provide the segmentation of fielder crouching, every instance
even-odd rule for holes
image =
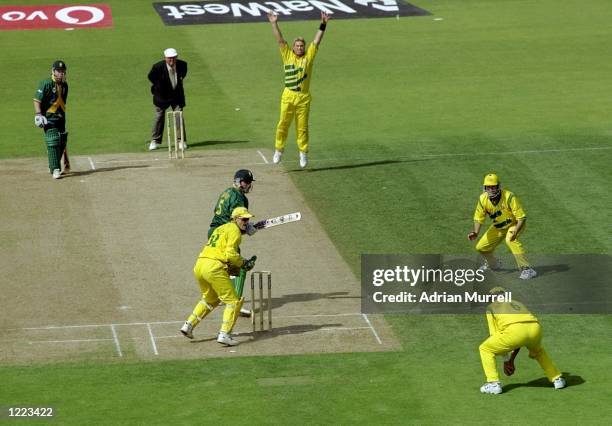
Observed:
[[[489,332],[489,336],[479,347],[480,358],[487,382],[480,389],[481,393],[490,394],[499,394],[503,391],[496,365],[495,356],[511,355],[504,363],[504,373],[509,376],[515,373],[514,360],[521,347],[526,347],[529,352],[529,357],[536,360],[555,389],[561,389],[566,387],[566,382],[542,345],[542,330],[538,319],[520,302],[514,300],[510,302],[494,302],[487,307],[486,315]],[[500,295],[507,291],[501,287],[495,287],[489,291],[491,295]]]
[[[222,324],[216,342],[229,346],[236,346],[239,342],[232,337],[231,333],[245,299],[239,298],[230,279],[230,273],[234,273],[242,268],[249,270],[254,267],[255,256],[248,260],[241,257],[239,250],[242,234],[246,233],[250,218],[255,217],[244,207],[237,207],[232,211],[231,221],[216,228],[210,236],[207,243],[199,255],[194,268],[194,273],[202,294],[202,298],[196,305],[192,313],[179,331],[189,339],[193,339],[193,329],[211,312],[223,301],[225,305]]]

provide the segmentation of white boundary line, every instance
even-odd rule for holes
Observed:
[[[374,335],[379,344],[382,344],[382,342],[375,329],[372,325],[369,319],[365,313],[363,313],[362,316],[369,326],[369,327]]]
[[[115,328],[113,324],[110,325],[110,326],[113,336],[115,343],[116,348],[119,356],[122,357],[123,357],[123,355],[121,349],[120,344]]]
[[[257,150],[257,152],[261,157],[264,160],[265,164],[269,164],[269,162],[262,152],[259,150]]]
[[[149,323],[147,323],[147,327],[149,334],[153,350],[153,351],[156,356],[160,354],[159,353],[156,344],[154,335],[153,335],[151,327]]]

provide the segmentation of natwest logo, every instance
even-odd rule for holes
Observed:
[[[188,25],[230,23],[265,22],[267,13],[271,11],[281,15],[283,20],[297,20],[320,19],[320,12],[333,13],[333,19],[378,18],[384,18],[404,16],[418,16],[429,15],[428,11],[419,8],[403,0],[255,0],[211,0],[191,2],[163,2],[153,3],[154,8],[166,25]]]
[[[0,7],[0,30],[33,29],[62,28],[89,28],[112,27],[112,16],[110,7],[106,4],[90,4],[76,5],[72,4],[70,5],[26,6],[4,6]]]

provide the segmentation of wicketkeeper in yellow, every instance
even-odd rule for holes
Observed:
[[[501,260],[496,258],[493,253],[497,246],[504,240],[514,256],[520,272],[520,279],[527,279],[534,278],[537,274],[526,259],[524,247],[518,237],[524,230],[527,217],[519,200],[512,192],[501,188],[499,179],[496,174],[490,173],[485,176],[483,184],[483,191],[478,200],[474,215],[474,228],[468,235],[469,240],[476,239],[487,216],[491,218],[493,223],[477,243],[476,250],[484,256],[485,261],[480,270],[495,270],[501,268]]]
[[[275,140],[275,152],[273,158],[275,164],[279,163],[284,150],[289,128],[294,118],[296,123],[297,144],[299,151],[299,164],[303,169],[307,164],[307,155],[309,148],[309,138],[308,131],[311,96],[309,91],[310,81],[312,77],[313,62],[324,34],[329,17],[327,13],[321,11],[321,20],[319,28],[312,43],[307,48],[303,37],[296,38],[290,50],[280,31],[278,24],[278,16],[273,12],[268,12],[268,18],[272,25],[274,35],[279,45],[283,66],[285,86],[281,97],[280,118],[277,126]]]
[[[497,369],[495,356],[509,356],[504,365],[504,373],[509,376],[515,372],[514,360],[521,347],[525,346],[529,351],[529,357],[536,360],[542,368],[548,380],[553,384],[555,389],[561,389],[565,387],[566,383],[561,373],[554,365],[541,343],[542,337],[541,327],[536,317],[520,302],[513,300],[512,302],[502,301],[493,302],[487,307],[486,316],[490,335],[479,347],[481,361],[487,382],[480,389],[482,393],[493,394],[503,393]],[[505,293],[504,288],[497,287],[490,290],[490,294],[501,296]]]
[[[185,336],[191,339],[193,338],[193,329],[211,312],[222,302],[226,305],[221,328],[216,342],[233,347],[239,343],[230,335],[244,301],[244,297],[239,299],[230,279],[230,274],[237,276],[241,266],[248,270],[253,268],[256,257],[247,260],[239,255],[239,248],[242,236],[245,232],[250,218],[255,217],[244,207],[237,207],[232,211],[231,221],[215,229],[199,256],[194,267],[194,275],[199,284],[202,295],[202,299],[197,303],[192,313],[179,331]]]

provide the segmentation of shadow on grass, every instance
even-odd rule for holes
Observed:
[[[91,170],[77,171],[72,171],[68,174],[61,178],[67,179],[71,177],[87,176],[88,175],[100,173],[110,172],[118,170],[127,169],[138,169],[147,168],[151,165],[133,165],[129,166],[120,166],[103,168],[99,168]]]
[[[543,378],[536,379],[526,383],[515,383],[506,385],[503,387],[504,393],[511,391],[517,388],[526,387],[535,387],[548,388],[553,389],[553,386],[551,382],[549,382],[547,378],[543,377]],[[573,375],[567,371],[562,373],[566,381],[567,387],[571,387],[581,385],[587,382],[582,377],[577,375]]]
[[[330,166],[324,167],[309,167],[302,169],[296,169],[288,170],[288,173],[299,172],[313,172],[335,170],[352,169],[356,168],[369,167],[381,166],[393,164],[404,163],[414,163],[426,161],[432,161],[429,159],[413,159],[409,160],[387,160],[373,161],[361,163],[357,163],[341,165]]]
[[[540,276],[558,273],[566,272],[570,270],[571,269],[569,265],[567,264],[559,264],[555,265],[551,265],[535,266],[533,267]]]
[[[538,274],[536,278],[542,276],[549,275],[566,272],[572,268],[568,264],[546,265],[539,266],[534,263],[533,267]],[[510,274],[515,274],[518,276],[520,272],[517,267],[501,267],[492,271],[495,273],[507,275]]]
[[[323,299],[345,299],[349,298],[356,299],[361,299],[361,296],[349,296],[347,292],[331,292],[327,293],[302,293],[292,294],[286,295],[281,298],[272,298],[272,308],[278,308],[288,303],[297,303],[308,302]]]
[[[196,147],[202,147],[216,145],[242,144],[250,143],[250,141],[246,140],[209,140],[205,141],[193,142],[188,142],[188,144],[189,148]]]

